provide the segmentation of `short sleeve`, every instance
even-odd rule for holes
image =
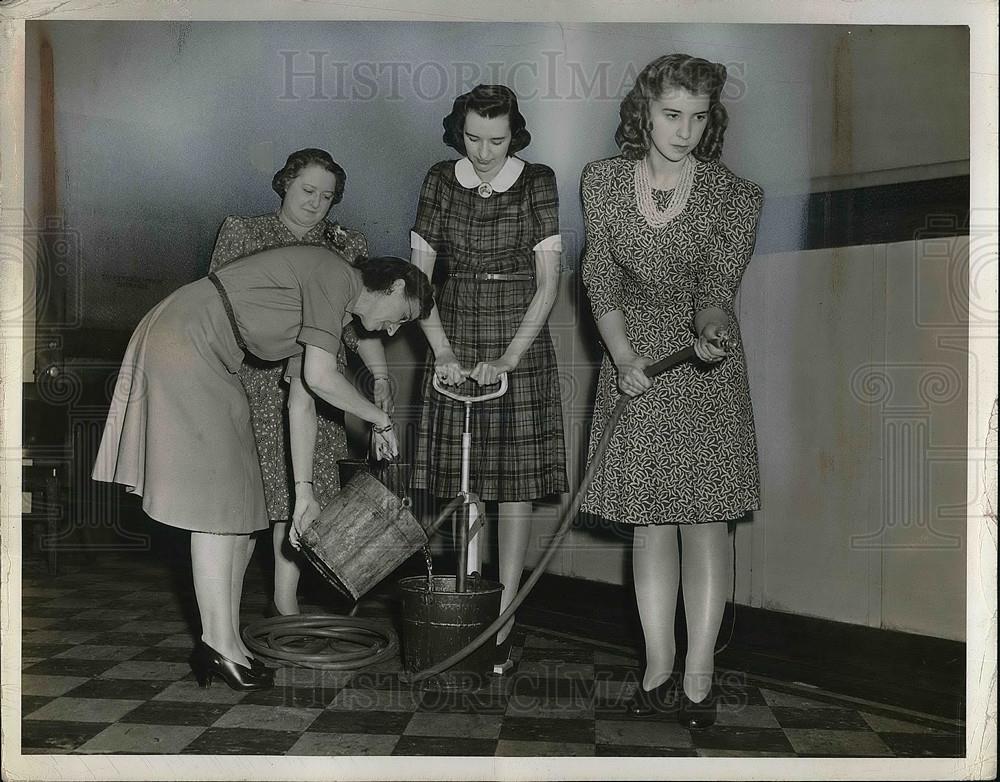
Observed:
[[[711,231],[707,248],[703,256],[694,298],[695,313],[709,307],[716,307],[728,313],[733,311],[734,300],[744,272],[750,261],[755,245],[759,217],[763,202],[763,192],[759,186],[746,180],[737,179],[727,195]]]
[[[243,220],[235,216],[228,216],[224,221],[218,233],[210,262],[209,273],[214,272],[227,264],[244,256],[245,252],[246,225]]]
[[[336,356],[339,351],[343,328],[342,322],[354,288],[352,267],[340,262],[319,264],[310,276],[302,282],[302,324],[297,340],[300,344],[317,346]]]
[[[533,174],[528,184],[528,197],[531,225],[529,241],[534,248],[547,238],[559,235],[559,206],[556,179],[553,171],[546,166],[537,164],[532,166]]]
[[[585,246],[581,269],[583,282],[587,290],[595,320],[599,320],[609,312],[622,309],[622,269],[613,258],[606,225],[608,196],[605,183],[606,175],[602,177],[597,163],[589,163],[584,167],[581,179],[581,195],[583,204],[585,231]]]
[[[285,383],[290,382],[292,378],[297,378],[301,379],[302,375],[303,358],[304,352],[292,356],[287,359],[283,376]]]
[[[428,172],[422,185],[419,197],[416,219],[412,230],[436,251],[440,250],[444,238],[442,231],[442,217],[441,178],[442,164],[436,164]]]

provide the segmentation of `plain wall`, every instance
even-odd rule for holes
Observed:
[[[331,217],[367,233],[374,253],[406,255],[420,181],[432,162],[455,155],[441,143],[441,121],[456,94],[481,81],[504,81],[517,90],[534,139],[522,157],[551,165],[558,177],[566,252],[559,297],[550,322],[563,374],[571,485],[581,473],[599,350],[576,272],[583,241],[578,176],[586,161],[613,155],[619,101],[642,65],[662,53],[681,50],[726,63],[731,75],[724,98],[731,117],[723,159],[734,171],[761,184],[767,195],[755,257],[744,282],[740,308],[758,427],[764,508],[736,533],[737,602],[956,639],[964,636],[964,554],[926,531],[962,534],[946,507],[965,502],[964,461],[951,455],[926,474],[910,464],[951,448],[965,452],[964,396],[927,403],[917,423],[901,427],[889,405],[862,400],[852,382],[870,365],[913,374],[897,383],[918,388],[940,363],[954,368],[965,383],[962,346],[940,347],[940,328],[958,339],[963,321],[928,326],[915,316],[919,304],[947,311],[960,292],[932,284],[961,261],[953,247],[924,259],[924,243],[803,251],[805,201],[809,192],[968,173],[968,34],[965,28],[549,24],[321,23],[32,23],[29,59],[46,38],[54,55],[58,204],[82,251],[70,292],[85,327],[129,330],[162,296],[205,273],[218,225],[227,214],[257,214],[278,207],[269,179],[289,151],[306,146],[326,147],[349,171],[346,195]],[[576,529],[551,564],[554,572],[628,584],[627,539],[620,531]],[[388,353],[399,374],[401,419],[412,425],[416,369],[424,359],[419,333],[391,343]],[[554,523],[556,504],[539,507],[535,553]]]

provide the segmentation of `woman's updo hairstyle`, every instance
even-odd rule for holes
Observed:
[[[649,101],[658,99],[671,88],[682,88],[695,95],[708,96],[710,100],[707,123],[702,139],[691,153],[701,161],[716,160],[721,156],[724,135],[728,122],[728,115],[721,101],[721,94],[727,78],[727,71],[724,65],[685,54],[672,54],[662,56],[648,64],[638,76],[632,88],[622,101],[620,108],[620,122],[615,134],[615,140],[625,158],[635,160],[643,158],[649,152],[651,123]]]
[[[346,183],[346,173],[342,167],[334,161],[331,155],[324,150],[315,148],[304,148],[296,151],[289,155],[284,166],[273,175],[272,182],[272,189],[283,199],[291,182],[301,174],[303,170],[310,166],[318,166],[333,174],[335,178],[335,185],[331,204],[338,204],[342,199]]]
[[[513,91],[503,85],[480,85],[455,99],[451,113],[445,117],[442,123],[444,128],[443,140],[445,144],[453,148],[463,156],[467,154],[464,139],[464,128],[466,115],[471,111],[489,119],[501,116],[507,116],[510,124],[511,139],[508,154],[513,155],[527,147],[532,139],[526,128],[526,121],[518,108],[517,98]]]

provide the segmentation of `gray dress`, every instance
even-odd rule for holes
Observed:
[[[185,285],[156,306],[140,321],[126,349],[93,473],[93,479],[124,484],[129,491],[142,496],[142,508],[153,519],[172,526],[199,532],[246,534],[269,526],[260,469],[254,446],[248,398],[237,375],[245,356],[237,342],[218,291],[207,278]],[[335,354],[339,349],[348,305],[362,289],[360,272],[334,253],[318,247],[288,247],[257,254],[220,269],[217,274],[230,299],[236,323],[249,352],[263,360],[297,362],[306,343]]]
[[[269,519],[286,521],[291,515],[291,465],[289,453],[286,406],[287,386],[282,379],[282,365],[249,361],[242,366],[238,373],[248,396],[256,450],[259,457]],[[240,258],[268,249],[299,245],[321,246],[334,251],[351,261],[368,253],[367,240],[362,233],[342,228],[337,224],[323,220],[300,239],[294,236],[275,213],[247,218],[229,216],[219,231],[209,270],[215,271]],[[317,431],[313,465],[314,493],[320,505],[325,506],[339,488],[337,461],[349,455],[342,413],[317,400]],[[344,332],[344,345],[356,350],[357,338],[352,327]],[[342,372],[346,363],[343,351],[338,351],[338,365]]]

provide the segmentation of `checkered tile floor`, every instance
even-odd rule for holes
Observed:
[[[89,567],[51,577],[25,566],[22,617],[22,753],[246,754],[251,755],[688,756],[958,757],[964,754],[964,727],[961,723],[730,671],[719,672],[722,697],[717,725],[695,732],[680,727],[671,714],[642,720],[628,718],[621,708],[637,681],[638,661],[630,650],[519,625],[515,633],[515,670],[474,692],[425,691],[398,681],[399,659],[359,672],[336,672],[297,668],[279,669],[273,690],[240,694],[219,683],[199,689],[187,663],[192,647],[190,573],[172,572],[147,556],[96,554]],[[245,594],[244,621],[258,618],[265,603],[263,582],[250,573]],[[363,615],[385,615],[386,605],[373,600],[363,603]]]

